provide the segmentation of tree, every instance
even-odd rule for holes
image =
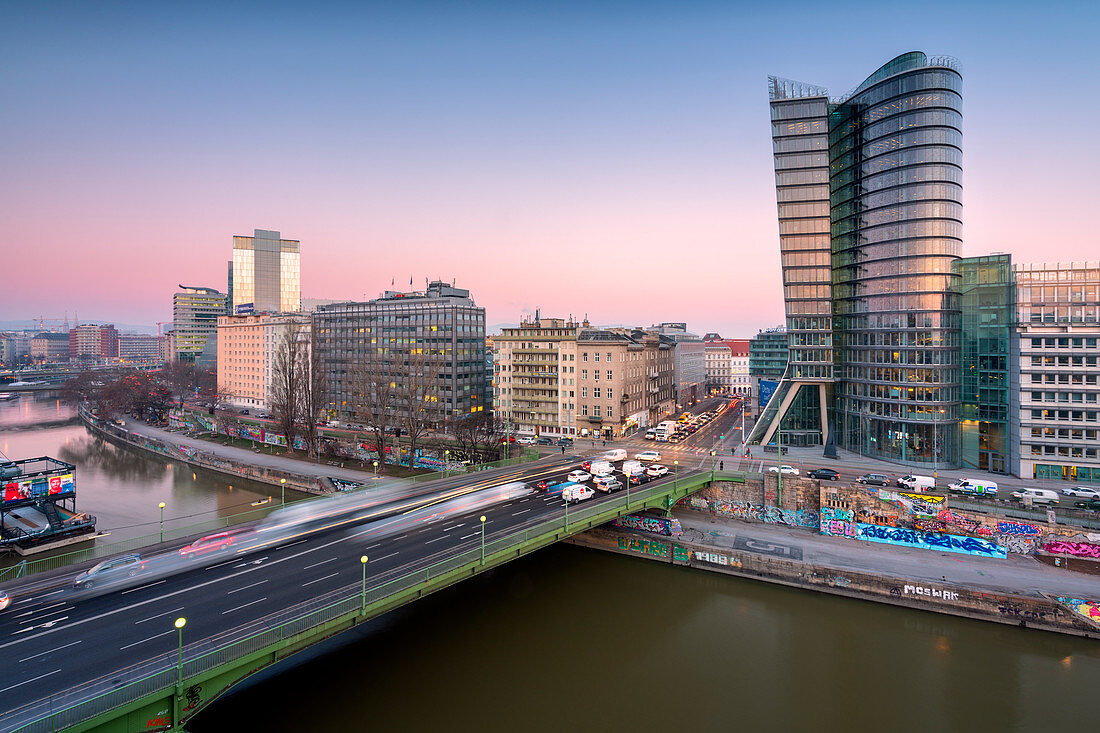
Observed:
[[[301,392],[301,402],[300,420],[301,432],[307,444],[309,458],[317,458],[318,431],[317,425],[325,411],[326,387],[325,373],[320,357],[321,351],[318,347],[315,333],[310,340],[309,356],[302,359],[303,373],[300,378]]]
[[[269,391],[272,414],[276,424],[285,437],[289,448],[293,447],[295,433],[300,420],[302,401],[301,395],[303,374],[307,370],[301,365],[304,359],[301,324],[290,320],[285,324],[282,335],[274,347],[272,362],[272,380]]]
[[[352,410],[357,420],[373,432],[379,462],[384,463],[386,445],[392,428],[396,425],[397,391],[392,357],[380,348],[373,353],[361,358],[352,364],[350,378],[355,403]]]
[[[411,350],[400,376],[400,402],[402,409],[401,422],[409,438],[409,467],[414,468],[417,445],[438,420],[439,410],[438,377],[441,370],[439,359],[428,353],[426,349],[417,346]]]

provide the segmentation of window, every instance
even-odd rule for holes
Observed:
[[[608,380],[612,380],[613,378],[612,374],[612,370],[607,370],[607,378]]]
[[[581,392],[582,399],[583,398],[587,398],[588,396],[588,388],[586,387],[582,387]]]
[[[601,417],[601,407],[598,405],[594,405],[593,408],[593,416],[596,417]]]
[[[588,360],[588,353],[586,352],[585,351],[582,355],[582,360],[583,362],[587,362]]]
[[[609,400],[614,398],[613,397],[613,392],[612,388],[608,387],[606,390],[606,395]]]
[[[588,370],[586,369],[582,369],[582,378],[583,380],[587,380],[588,376]]]
[[[599,362],[600,360],[600,355],[597,351],[595,354],[594,352],[594,361]]]
[[[612,355],[611,353],[607,353],[606,356],[607,357],[606,360],[607,362],[611,362],[612,360]]]
[[[608,405],[606,411],[608,419],[613,417],[613,409],[611,405]]]
[[[599,399],[601,396],[601,390],[598,386],[593,389],[593,398]]]
[[[598,370],[593,370],[593,377],[597,382],[600,378],[600,371]]]
[[[582,416],[588,416],[588,405],[584,404],[582,404],[581,409]]]

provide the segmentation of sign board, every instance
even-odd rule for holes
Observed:
[[[759,397],[759,406],[762,408],[767,405],[770,399],[776,390],[779,383],[775,381],[765,380],[760,380]]]

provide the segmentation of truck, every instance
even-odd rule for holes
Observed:
[[[663,421],[656,426],[655,431],[655,440],[659,442],[667,442],[670,436],[677,431],[677,424],[673,421]]]

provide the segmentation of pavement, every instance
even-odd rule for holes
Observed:
[[[722,549],[737,549],[806,562],[837,569],[876,573],[915,580],[949,583],[982,590],[1030,595],[1040,592],[1083,598],[1097,598],[1100,594],[1100,583],[1096,576],[1046,566],[1032,557],[1011,553],[1004,560],[922,550],[821,535],[806,530],[777,525],[746,522],[688,510],[674,511],[684,530],[683,540]]]

